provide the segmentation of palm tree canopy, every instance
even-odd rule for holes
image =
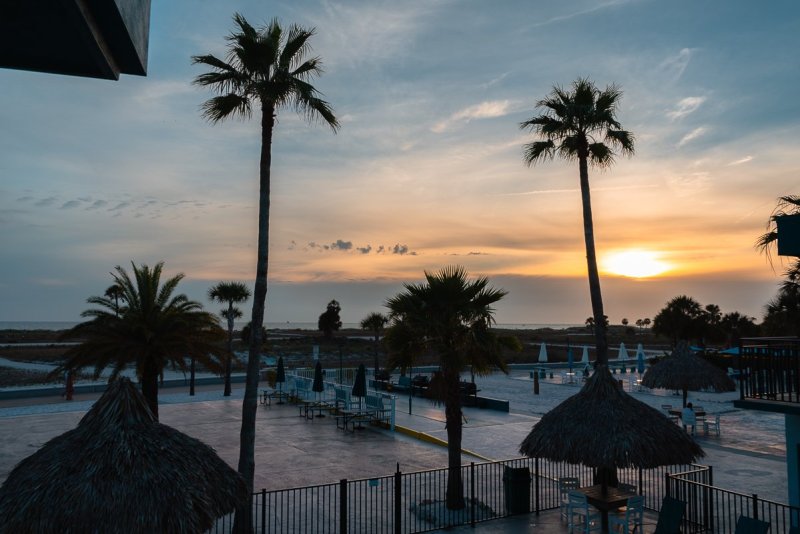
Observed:
[[[384,315],[378,312],[372,312],[366,316],[360,323],[361,329],[367,330],[378,333],[385,327],[389,319]]]
[[[532,131],[544,139],[524,145],[524,159],[529,166],[545,159],[552,159],[557,154],[567,160],[574,160],[583,156],[587,157],[588,162],[596,166],[604,167],[613,163],[616,150],[625,155],[632,155],[634,151],[634,138],[632,133],[621,129],[621,125],[615,118],[618,102],[622,93],[614,84],[601,91],[589,79],[581,78],[572,83],[572,92],[556,85],[548,96],[537,103],[537,107],[543,109],[541,114],[521,123],[519,127]]]
[[[469,281],[465,270],[459,266],[449,266],[436,273],[425,272],[426,284],[404,284],[405,291],[389,299],[386,304],[393,322],[387,331],[386,340],[390,348],[389,363],[393,366],[409,367],[419,354],[429,349],[438,353],[443,368],[461,370],[468,364],[472,364],[476,372],[487,372],[494,365],[505,371],[505,364],[500,356],[503,348],[515,346],[514,341],[496,335],[488,328],[494,323],[492,306],[506,295],[506,291],[490,288],[488,278],[482,277]]]
[[[258,29],[249,24],[243,16],[237,13],[233,17],[238,30],[228,35],[229,51],[226,61],[211,55],[192,56],[193,63],[210,66],[214,71],[197,76],[193,82],[197,85],[210,87],[220,94],[203,103],[203,115],[214,124],[231,116],[251,117],[254,100],[259,100],[262,106],[273,111],[286,106],[292,107],[306,116],[310,120],[319,120],[327,124],[335,131],[340,127],[328,103],[320,98],[319,92],[310,84],[310,80],[322,73],[322,63],[319,57],[305,58],[310,48],[308,41],[315,34],[315,28],[307,29],[293,24],[286,31],[275,18],[266,26]]]
[[[208,290],[208,297],[211,301],[231,304],[245,302],[251,295],[249,288],[244,284],[240,282],[220,282]]]
[[[133,278],[119,265],[112,274],[123,295],[118,315],[113,301],[107,297],[90,297],[87,302],[99,307],[83,311],[82,316],[90,319],[63,333],[63,339],[78,339],[82,342],[65,353],[66,360],[54,373],[60,373],[66,370],[76,370],[89,366],[95,366],[94,376],[98,377],[105,368],[112,367],[112,379],[132,363],[135,367],[137,376],[142,377],[145,365],[154,365],[160,370],[167,366],[187,371],[186,358],[193,357],[216,371],[220,367],[214,356],[222,353],[220,342],[225,336],[213,315],[202,311],[202,305],[189,299],[183,294],[173,295],[184,274],[179,274],[161,283],[163,261],[151,268],[146,265],[137,266],[132,263]]]

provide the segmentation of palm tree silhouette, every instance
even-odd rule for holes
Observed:
[[[521,123],[520,128],[529,130],[544,139],[524,145],[524,161],[530,166],[546,159],[552,159],[557,155],[569,161],[578,160],[583,211],[584,234],[597,355],[596,365],[605,365],[608,361],[607,335],[595,247],[588,170],[588,166],[607,167],[614,163],[615,148],[625,155],[632,155],[634,151],[634,139],[631,133],[622,129],[615,117],[618,103],[622,93],[617,87],[612,85],[601,91],[588,79],[580,78],[573,82],[570,91],[556,85],[549,95],[536,104],[542,110],[541,114]]]
[[[309,81],[322,72],[320,57],[305,59],[314,30],[292,25],[286,31],[275,19],[263,28],[255,29],[238,13],[233,16],[237,29],[227,37],[229,43],[227,61],[211,55],[193,56],[193,63],[209,66],[214,71],[196,76],[194,84],[210,87],[220,94],[203,103],[203,115],[213,124],[234,116],[250,118],[253,106],[261,107],[261,151],[259,172],[260,180],[257,260],[251,323],[255,325],[263,325],[267,288],[272,140],[278,110],[290,107],[303,114],[308,119],[316,119],[330,126],[335,132],[339,126],[331,108]],[[245,393],[242,408],[242,421],[238,469],[245,479],[249,490],[253,491],[255,428],[257,407],[261,329],[257,327],[251,329]],[[242,518],[249,518],[249,511],[243,508],[236,514]]]
[[[469,282],[466,271],[460,266],[449,266],[436,273],[425,272],[426,283],[422,284],[404,284],[405,290],[387,301],[392,323],[387,330],[385,338],[389,351],[388,364],[392,367],[408,368],[413,365],[414,360],[427,350],[438,355],[440,368],[439,378],[431,383],[431,388],[438,399],[444,402],[448,443],[448,477],[446,493],[446,506],[450,509],[462,509],[465,505],[461,472],[462,417],[460,385],[460,372],[470,363],[477,374],[489,373],[495,365],[505,372],[505,364],[502,357],[503,348],[519,348],[517,338],[501,338],[490,331],[489,327],[494,322],[492,305],[507,295],[505,291],[488,287],[488,279],[481,277]]]
[[[119,265],[112,274],[116,285],[121,289],[124,306],[118,307],[110,297],[90,297],[86,302],[100,307],[83,311],[82,316],[91,319],[77,325],[63,334],[63,339],[80,339],[81,343],[65,352],[65,362],[53,373],[74,372],[89,366],[95,366],[94,377],[98,378],[105,368],[112,367],[111,380],[130,365],[134,365],[144,395],[153,414],[158,418],[158,380],[166,366],[186,371],[186,357],[195,358],[213,370],[222,370],[216,358],[224,356],[221,344],[224,334],[215,316],[202,310],[202,304],[190,300],[183,294],[174,295],[176,287],[185,275],[179,274],[161,283],[163,263],[156,264],[152,269],[145,265],[137,266],[132,263],[133,278]]]
[[[224,396],[231,396],[231,374],[233,353],[232,346],[233,341],[234,321],[236,318],[241,317],[242,313],[234,304],[245,302],[251,295],[249,290],[246,285],[240,282],[220,282],[209,289],[208,294],[209,300],[220,303],[227,303],[229,306],[220,313],[227,320],[228,340],[227,345],[228,353],[225,363]]]
[[[378,312],[371,312],[359,323],[362,329],[372,332],[373,336],[374,360],[374,370],[376,376],[379,372],[379,368],[378,349],[380,340],[380,336],[389,319],[384,315]]]

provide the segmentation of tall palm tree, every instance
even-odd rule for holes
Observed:
[[[374,371],[377,376],[379,369],[378,348],[381,334],[389,320],[386,316],[378,312],[371,312],[361,321],[360,325],[362,329],[370,331],[373,335],[374,359]]]
[[[233,341],[234,321],[237,317],[241,317],[242,312],[233,305],[247,301],[251,295],[249,290],[246,285],[240,282],[220,282],[208,290],[208,298],[213,302],[223,303],[229,306],[222,311],[221,315],[226,319],[228,330],[228,341],[227,345],[228,353],[225,363],[224,396],[231,396],[231,376],[233,352]]]
[[[449,509],[460,509],[465,506],[461,470],[462,417],[460,387],[460,373],[469,363],[478,374],[486,374],[495,366],[505,371],[502,353],[505,347],[518,347],[515,339],[501,338],[490,331],[494,312],[492,306],[508,293],[488,286],[488,279],[481,277],[469,282],[466,271],[460,266],[449,266],[436,273],[425,272],[426,283],[422,284],[404,284],[404,291],[388,300],[386,304],[392,323],[387,330],[386,340],[389,350],[389,366],[394,367],[410,367],[414,358],[429,350],[438,355],[441,377],[436,391],[440,400],[444,401],[448,442],[448,478],[446,496],[446,504]]]
[[[631,133],[622,129],[615,116],[621,92],[617,87],[612,85],[601,91],[588,79],[580,78],[573,82],[570,91],[556,85],[549,95],[537,103],[537,108],[541,109],[541,114],[521,123],[520,128],[529,130],[544,139],[524,145],[524,161],[530,166],[557,155],[569,161],[578,160],[583,212],[584,235],[597,355],[596,365],[606,365],[608,360],[607,335],[595,248],[588,170],[588,166],[607,167],[614,163],[615,149],[625,155],[632,155],[634,151],[634,139]]]
[[[193,357],[212,369],[221,369],[218,360],[223,354],[221,342],[224,337],[224,332],[213,315],[202,310],[202,304],[190,300],[183,294],[173,294],[184,275],[179,274],[161,283],[163,261],[151,268],[146,265],[137,266],[132,263],[133,278],[119,265],[112,274],[116,285],[121,288],[124,305],[118,308],[110,297],[90,297],[86,302],[99,307],[83,311],[82,316],[91,319],[77,325],[63,334],[64,339],[77,339],[82,342],[65,352],[65,362],[54,372],[75,371],[93,365],[95,379],[108,367],[112,367],[111,380],[129,366],[134,366],[144,395],[153,414],[158,418],[158,380],[165,367],[187,371],[186,357]]]
[[[193,62],[211,67],[214,71],[196,76],[194,84],[213,88],[219,95],[203,103],[203,114],[210,122],[215,123],[233,117],[250,118],[253,106],[261,107],[261,140],[259,210],[257,259],[251,324],[263,325],[267,289],[272,138],[278,111],[288,107],[304,114],[306,118],[320,120],[336,131],[339,125],[329,105],[309,82],[323,71],[319,57],[305,59],[310,47],[309,42],[315,30],[292,25],[286,31],[275,19],[265,27],[257,29],[250,25],[242,15],[234,14],[236,29],[227,38],[229,43],[227,61],[211,55],[193,56]],[[250,342],[245,393],[243,404],[238,469],[245,479],[249,489],[253,491],[255,430],[258,396],[259,358],[262,340],[260,328],[253,328]],[[238,515],[250,518],[242,514],[247,511],[242,509]]]

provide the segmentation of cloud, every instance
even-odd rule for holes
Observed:
[[[78,200],[71,200],[66,202],[59,208],[63,210],[70,209],[77,207],[81,205],[81,202]]]
[[[683,48],[676,55],[669,57],[662,62],[659,67],[675,81],[677,81],[682,75],[691,60],[694,50],[689,48]]]
[[[330,249],[335,250],[350,251],[353,247],[352,241],[344,241],[339,239],[330,245]]]
[[[726,165],[729,166],[734,166],[739,165],[750,162],[754,159],[754,157],[750,155],[749,155],[739,159],[731,162]]]
[[[396,244],[392,249],[392,254],[403,255],[410,255],[414,256],[418,254],[414,251],[410,251],[408,246],[404,245]]]
[[[706,97],[688,97],[679,101],[676,105],[674,110],[667,112],[667,115],[670,119],[675,120],[683,117],[695,111],[706,101]]]
[[[297,246],[296,241],[292,240],[287,248],[289,250],[295,250],[296,246]]]
[[[24,196],[16,199],[19,202],[25,202],[29,201],[34,200],[34,197],[30,196]]]
[[[105,200],[99,199],[101,200],[97,200],[85,209],[87,210],[91,210],[98,209],[104,207],[109,203]]]
[[[677,146],[680,148],[681,147],[705,134],[709,130],[705,127],[698,127],[682,137]]]
[[[38,207],[45,207],[49,206],[53,204],[57,201],[56,197],[51,196],[40,200],[36,201],[34,205]]]
[[[512,103],[508,100],[500,101],[488,101],[475,105],[466,108],[453,114],[449,118],[435,124],[431,129],[434,133],[441,133],[448,129],[455,124],[461,122],[469,122],[474,119],[494,118],[506,115],[510,113],[509,108]]]
[[[372,249],[371,244],[370,246],[369,244],[364,247],[357,247],[357,249],[356,250],[362,254],[369,254],[369,253]]]
[[[376,254],[381,254],[385,252],[385,247],[382,245],[380,245],[376,250]]]
[[[110,208],[106,211],[117,211],[117,212],[129,206],[130,206],[130,202],[126,201],[122,201],[124,202],[119,202],[115,207],[111,208]]]

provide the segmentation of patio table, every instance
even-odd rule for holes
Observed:
[[[596,508],[601,512],[602,532],[608,533],[608,511],[615,510],[626,504],[627,498],[638,495],[634,492],[622,490],[616,487],[608,486],[605,494],[603,494],[602,485],[597,485],[579,488],[578,490],[586,495],[588,503]]]

